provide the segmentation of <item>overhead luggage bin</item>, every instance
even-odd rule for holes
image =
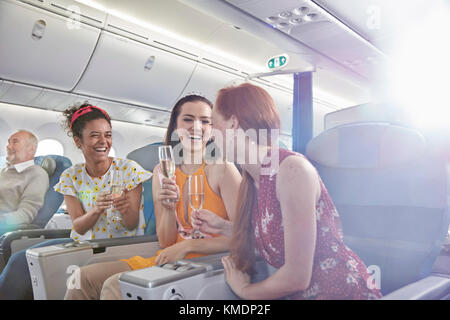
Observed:
[[[96,50],[82,79],[75,89],[76,93],[99,97],[143,106],[158,106],[170,109],[186,85],[191,75],[195,65],[194,61],[106,31],[102,31]]]
[[[18,1],[0,0],[0,41],[1,45],[0,56],[0,78],[18,82],[66,91],[70,91],[79,80],[93,52],[101,30],[79,21],[74,25],[72,19]]]

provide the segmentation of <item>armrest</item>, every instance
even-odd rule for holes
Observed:
[[[42,227],[38,225],[34,224],[21,224],[17,226],[16,225],[16,229],[17,231],[21,230],[38,229],[42,229]]]
[[[47,229],[31,229],[25,230],[11,231],[4,234],[0,237],[0,272],[6,265],[11,255],[21,250],[26,249],[38,243],[45,241],[49,239],[62,238],[69,238],[71,230],[69,229],[55,229],[51,230]]]
[[[26,256],[32,282],[34,298],[39,300],[44,299],[62,299],[67,289],[67,279],[70,274],[79,267],[95,263],[124,259],[137,255],[145,258],[154,256],[160,248],[156,235],[146,236],[141,236],[111,239],[104,239],[81,241],[75,241],[68,243],[54,244],[50,246],[36,248],[27,250]]]
[[[437,276],[433,275],[420,280],[395,291],[387,295],[382,298],[384,300],[438,300],[450,294],[450,278]]]
[[[118,246],[122,246],[135,244],[153,242],[157,242],[158,240],[157,235],[143,235],[145,236],[125,237],[122,238],[104,239],[89,240],[78,242],[74,242],[73,246],[83,245],[84,243],[92,244],[94,248],[102,248]],[[65,246],[67,247],[70,245],[68,244]]]

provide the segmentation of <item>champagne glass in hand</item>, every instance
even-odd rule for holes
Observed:
[[[188,194],[189,198],[189,202],[192,210],[195,211],[202,209],[204,200],[203,175],[193,175],[189,176],[188,183],[189,190]],[[197,229],[193,229],[192,238],[202,238],[203,236],[201,232]]]
[[[163,176],[169,179],[172,179],[175,173],[175,163],[173,155],[173,151],[171,146],[160,146],[159,149],[159,153],[160,169]],[[166,202],[169,203],[173,201],[173,202],[177,202],[176,198],[172,200],[167,198]]]
[[[110,193],[111,195],[113,200],[122,196],[124,184],[123,183],[123,174],[121,170],[117,170],[116,168],[112,168],[111,173],[111,181],[110,179],[111,185]],[[115,209],[115,212],[111,215],[110,220],[110,224],[111,223],[115,220],[116,221],[121,221],[122,217],[119,211]]]

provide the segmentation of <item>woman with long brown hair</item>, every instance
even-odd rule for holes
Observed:
[[[369,273],[360,258],[343,243],[339,216],[316,170],[303,155],[284,149],[279,149],[275,134],[280,126],[279,116],[272,98],[264,89],[248,83],[236,86],[224,88],[219,91],[213,113],[213,126],[224,135],[232,135],[222,140],[234,143],[224,144],[225,153],[231,153],[241,159],[252,159],[252,149],[256,156],[257,162],[239,163],[243,171],[243,180],[241,184],[236,214],[236,221],[233,225],[216,217],[205,209],[193,215],[193,225],[204,232],[213,232],[232,236],[231,255],[223,259],[227,283],[237,295],[245,299],[274,299],[286,297],[293,299],[370,299],[382,297],[379,290],[369,288]],[[255,260],[254,249],[266,262],[278,270],[261,282],[250,283],[250,276]],[[242,150],[245,154],[236,154],[236,145],[245,145]],[[246,134],[255,129],[257,134]],[[237,141],[239,137],[244,137],[245,141]]]

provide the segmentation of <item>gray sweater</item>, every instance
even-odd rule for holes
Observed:
[[[37,165],[33,165],[18,173],[15,168],[3,168],[0,172],[0,222],[10,225],[23,224],[31,223],[37,214],[38,210],[43,206],[45,195],[49,187],[49,178],[47,173],[44,169]]]

